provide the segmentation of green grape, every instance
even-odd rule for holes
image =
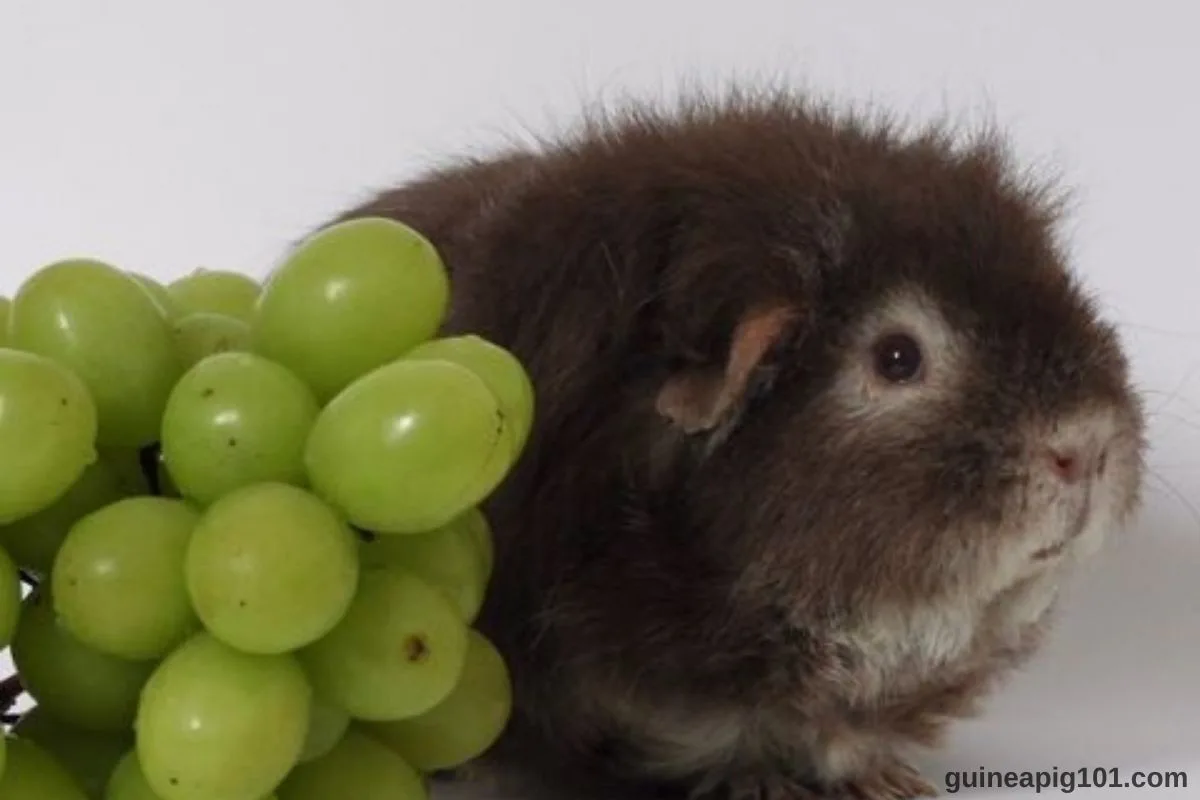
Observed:
[[[57,553],[71,526],[81,518],[132,493],[122,484],[110,460],[103,456],[86,468],[75,483],[52,505],[35,514],[0,528],[0,541],[20,566],[44,576],[49,574]]]
[[[362,569],[358,591],[347,613],[330,633],[300,653],[314,689],[357,719],[383,721],[418,715],[433,707],[451,692],[460,675],[467,647],[467,627],[454,605],[439,591],[407,570],[391,565]]]
[[[161,796],[155,793],[146,780],[137,759],[136,750],[131,749],[119,761],[112,773],[103,795],[103,800],[162,800]]]
[[[191,314],[175,320],[173,329],[176,345],[183,368],[188,369],[210,355],[227,352],[247,352],[251,349],[249,324],[244,321],[227,315],[201,312]]]
[[[273,273],[263,288],[251,326],[255,350],[289,367],[312,386],[321,402],[326,402],[359,377],[400,357],[414,346],[432,337],[443,322],[449,302],[449,279],[439,255],[427,240],[406,225],[386,219],[370,218],[343,222],[324,229],[303,243]]]
[[[0,524],[10,523],[45,509],[62,496],[96,458],[97,410],[87,389],[77,376],[62,366],[40,355],[0,348],[0,461],[5,466],[0,472]]]
[[[496,398],[505,420],[505,428],[510,434],[511,457],[515,461],[525,446],[532,427],[534,414],[534,387],[521,362],[509,351],[477,335],[462,335],[431,340],[422,344],[405,354],[405,358],[411,360],[445,360],[466,367],[483,380]]]
[[[468,624],[473,623],[481,608],[486,588],[483,559],[469,515],[464,514],[442,528],[432,532],[412,535],[393,535],[377,536],[359,545],[363,565],[393,564],[407,569],[443,591],[459,610],[464,621]]]
[[[306,491],[283,483],[261,483],[239,489],[221,498],[207,510],[194,531],[187,553],[185,567],[187,586],[192,603],[204,625],[215,637],[245,652],[269,654],[289,652],[313,642],[330,631],[344,615],[354,597],[359,571],[356,536],[340,517],[323,501]]]
[[[254,354],[231,352],[208,357],[190,369],[179,381],[168,400],[162,423],[162,450],[169,474],[184,495],[205,506],[237,488],[268,481],[305,485],[304,446],[320,410],[310,390],[293,374],[280,365]]]
[[[165,319],[172,320],[177,316],[177,309],[173,299],[163,284],[156,280],[141,273],[130,272],[126,273],[137,282],[150,296]]]
[[[441,527],[477,502],[474,485],[495,451],[506,451],[496,401],[482,381],[465,368],[445,361],[399,361],[381,368],[355,382],[321,410],[306,445],[305,464],[312,487],[357,526],[380,534],[421,533]]]
[[[157,483],[157,495],[178,499],[184,499],[182,494],[175,482],[160,451],[156,460],[155,475]]]
[[[94,399],[98,417],[98,443],[104,446],[138,447],[155,441],[167,395],[182,371],[169,324],[148,292],[133,278],[111,266],[95,261],[81,259],[59,262],[42,269],[25,281],[13,300],[10,325],[12,346],[51,358],[80,377]]]
[[[17,627],[21,602],[21,585],[17,566],[4,548],[0,546],[0,650],[6,648],[10,643]]]
[[[137,759],[136,751],[130,751],[118,763],[102,796],[103,800],[163,800],[162,796],[154,792],[148,783]],[[272,794],[261,800],[276,800],[276,796]]]
[[[415,768],[427,773],[458,767],[482,755],[499,739],[510,719],[512,708],[512,684],[506,663],[497,648],[483,635],[472,628],[462,675],[450,695],[431,710],[415,718],[368,724],[366,729],[369,734],[393,750]]]
[[[240,273],[220,270],[197,269],[172,283],[166,288],[181,316],[196,313],[210,313],[223,315],[247,322],[251,319],[261,286],[253,279]]]
[[[509,448],[501,446],[493,449],[481,469],[467,487],[466,494],[471,500],[469,507],[477,506],[484,502],[506,478],[514,464]],[[501,439],[505,439],[508,435],[501,428],[500,435]]]
[[[134,662],[109,656],[79,642],[58,622],[53,611],[53,603],[44,584],[25,598],[11,650],[12,659],[28,693],[54,717],[72,726],[99,732],[118,732],[128,729],[135,718],[139,694],[154,667],[152,663]]]
[[[9,319],[11,304],[11,300],[4,296],[0,296],[0,347],[6,347],[9,339],[8,328]]]
[[[43,707],[37,707],[24,714],[14,728],[14,734],[37,744],[56,760],[91,797],[100,797],[115,766],[124,753],[133,746],[132,732],[114,733],[99,733],[71,727],[47,714]]]
[[[40,746],[24,738],[10,737],[7,741],[7,756],[4,769],[0,774],[0,797],[4,800],[88,800],[82,789],[66,769]]]
[[[7,757],[7,742],[8,738],[6,733],[2,730],[0,730],[0,783],[2,783]]]
[[[307,737],[299,761],[303,762],[310,761],[325,755],[342,739],[350,725],[350,717],[345,711],[319,698],[314,697],[311,707]]]
[[[277,790],[279,800],[421,800],[428,800],[429,793],[419,773],[388,749],[355,729],[350,729],[332,750],[320,758],[297,766]]]
[[[54,607],[61,625],[83,644],[106,654],[130,660],[149,660],[163,657],[198,628],[184,579],[184,560],[190,538],[200,514],[180,500],[147,496],[124,499],[86,516],[74,525],[59,551],[51,576]]]
[[[463,516],[463,523],[471,533],[476,543],[481,556],[483,581],[489,584],[494,567],[494,536],[489,521],[480,508],[472,507]]]
[[[300,667],[291,655],[251,655],[232,649],[206,633],[197,634],[162,661],[143,692],[135,729],[138,760],[149,786],[165,800],[256,800],[271,793],[298,761],[307,733],[312,692]]]

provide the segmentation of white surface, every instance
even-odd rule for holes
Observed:
[[[1153,1],[1106,5],[1089,2],[799,2],[795,0],[609,0],[605,3],[364,0],[161,3],[150,0],[1,0],[0,10],[0,291],[8,293],[30,269],[65,255],[87,253],[167,279],[200,264],[262,274],[287,242],[368,189],[406,175],[430,159],[566,119],[582,100],[610,94],[671,91],[678,79],[787,74],[820,89],[878,101],[911,112],[986,112],[1010,125],[1026,153],[1056,164],[1080,189],[1074,237],[1079,266],[1124,327],[1141,385],[1152,399],[1154,472],[1144,519],[1078,585],[1057,637],[1039,662],[996,699],[989,717],[962,728],[930,770],[936,781],[948,769],[1075,769],[1082,766],[1188,770],[1192,789],[1107,791],[1107,796],[1200,797],[1200,513],[1200,335],[1196,185],[1200,178],[1200,113],[1194,76],[1200,72],[1195,5]],[[978,793],[979,798],[1034,796],[1020,789]]]

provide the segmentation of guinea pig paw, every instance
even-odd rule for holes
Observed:
[[[914,800],[937,797],[939,793],[918,771],[903,761],[895,759],[867,774],[837,786],[821,796],[830,800]]]

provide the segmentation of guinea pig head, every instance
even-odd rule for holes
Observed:
[[[671,479],[699,546],[737,573],[738,590],[787,605],[803,618],[832,619],[881,605],[908,608],[941,597],[983,603],[1019,581],[1075,561],[1126,520],[1138,503],[1143,471],[1143,417],[1119,339],[1070,271],[1057,238],[1058,208],[1051,193],[1013,178],[995,147],[983,145],[953,154],[917,146],[825,173],[815,196],[798,174],[793,206],[776,195],[727,213],[758,216],[756,226],[709,224],[679,256],[679,316],[716,323],[721,333],[705,339],[680,335],[692,349],[658,388],[655,406],[676,455]]]

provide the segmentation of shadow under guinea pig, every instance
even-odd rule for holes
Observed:
[[[980,788],[965,788],[983,772],[1041,772],[1058,787],[1042,788],[1042,794],[1111,792],[1114,781],[1123,792],[1156,791],[1127,785],[1136,771],[1187,772],[1187,788],[1156,790],[1166,796],[1200,796],[1200,522],[1183,497],[1175,497],[1159,478],[1150,478],[1144,511],[1134,526],[1111,539],[1104,552],[1069,585],[1054,631],[1040,654],[992,698],[984,716],[954,728],[947,748],[918,762],[929,780],[947,795],[1034,797],[1030,786],[1005,788],[984,777]]]

